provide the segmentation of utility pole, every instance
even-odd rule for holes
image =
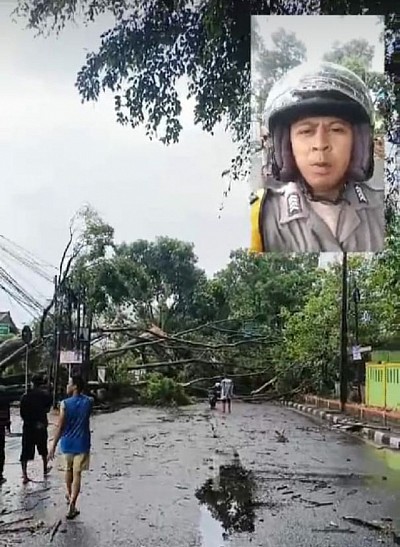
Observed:
[[[342,266],[342,284],[341,317],[340,349],[340,367],[339,371],[340,377],[340,397],[341,411],[344,412],[347,399],[347,380],[348,347],[347,307],[347,279],[348,275],[347,262],[347,253],[343,251]]]
[[[90,347],[91,341],[92,319],[92,315],[87,302],[88,296],[88,292],[85,286],[82,291],[83,293],[82,326],[81,333],[82,363],[82,376],[86,384],[89,380],[90,366]]]
[[[354,304],[355,322],[355,344],[359,350],[359,310],[358,305],[360,301],[360,292],[356,284],[355,285],[352,295]],[[360,403],[362,402],[361,385],[361,365],[362,361],[358,360],[355,364],[356,368],[356,373],[357,391],[359,402]]]
[[[58,278],[59,277],[55,276],[55,291],[54,304],[55,308],[54,319],[55,344],[55,348],[53,362],[53,408],[56,408],[57,392],[58,377],[58,373],[60,357],[60,302],[58,297],[59,295],[59,285]]]

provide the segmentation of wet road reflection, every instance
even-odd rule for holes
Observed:
[[[221,465],[217,476],[209,479],[196,491],[195,495],[201,504],[205,505],[214,519],[219,522],[227,533],[240,532],[253,532],[255,528],[254,523],[255,519],[254,500],[255,483],[253,475],[251,471],[245,469],[241,464],[240,460],[237,456],[229,465]]]

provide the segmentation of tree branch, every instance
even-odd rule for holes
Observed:
[[[220,378],[220,374],[219,376],[207,377],[198,378],[185,383],[180,383],[179,385],[183,387],[188,387],[196,383],[204,381],[218,380]],[[257,376],[265,374],[269,372],[269,368],[261,371],[248,373],[234,374],[230,375],[230,378],[249,377]]]
[[[186,359],[174,361],[159,362],[147,364],[131,366],[132,367],[127,367],[127,370],[144,370],[158,368],[177,366],[182,366],[194,363],[198,364],[214,366],[232,367],[236,365],[217,361],[210,361],[199,359],[192,358],[190,359]]]
[[[72,244],[73,238],[73,233],[71,223],[70,225],[70,237],[68,242],[65,248],[60,262],[59,269],[59,279],[61,279],[61,276],[63,272],[63,267],[66,256]]]

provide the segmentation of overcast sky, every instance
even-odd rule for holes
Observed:
[[[74,84],[77,72],[85,61],[86,49],[97,49],[101,32],[109,28],[112,21],[105,18],[88,28],[70,27],[57,38],[34,38],[33,32],[23,29],[23,22],[13,23],[9,15],[15,4],[2,1],[0,5],[0,134],[2,173],[2,184],[0,204],[0,233],[53,264],[58,264],[68,236],[69,218],[85,203],[90,202],[115,229],[117,241],[132,241],[139,238],[152,239],[160,234],[194,242],[200,265],[209,275],[225,266],[232,249],[248,246],[250,229],[248,219],[248,187],[244,184],[236,186],[225,203],[222,219],[218,221],[218,212],[224,188],[220,173],[229,166],[234,150],[228,135],[221,128],[213,138],[192,124],[193,104],[185,102],[182,119],[184,128],[180,144],[168,147],[148,140],[142,129],[122,128],[115,120],[112,96],[102,96],[100,102],[82,104]],[[14,274],[25,288],[39,291],[45,296],[51,296],[52,286],[31,273],[15,268]],[[0,311],[11,310],[19,325],[31,318],[9,299],[0,288]],[[0,265],[8,269],[11,264],[0,251]]]
[[[252,24],[255,20],[259,26],[260,34],[266,47],[270,49],[273,45],[271,35],[281,27],[288,32],[294,32],[299,40],[303,42],[307,50],[307,60],[311,62],[317,62],[321,60],[325,53],[331,50],[335,41],[345,43],[355,39],[366,39],[374,48],[374,57],[372,63],[372,70],[378,72],[384,72],[384,43],[380,41],[380,35],[384,28],[383,20],[377,16],[350,15],[346,16],[300,16],[252,16]]]

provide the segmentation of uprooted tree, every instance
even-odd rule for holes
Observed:
[[[76,216],[71,229],[73,237],[64,254],[55,305],[48,310],[45,320],[38,323],[32,351],[38,355],[38,361],[45,365],[54,350],[54,321],[58,322],[66,341],[73,339],[77,324],[77,312],[73,300],[83,294],[92,319],[91,367],[94,378],[98,366],[105,366],[112,381],[133,383],[146,391],[149,400],[158,401],[159,392],[164,393],[162,400],[183,399],[182,392],[201,393],[214,381],[225,373],[233,377],[239,392],[257,397],[282,395],[302,388],[317,392],[331,390],[338,372],[340,316],[340,265],[319,268],[317,255],[289,255],[281,254],[251,255],[243,250],[234,251],[227,266],[210,278],[199,268],[192,244],[164,237],[152,241],[115,242],[112,228],[91,208],[86,208]],[[360,344],[376,346],[396,338],[400,319],[399,278],[399,216],[388,231],[386,251],[372,257],[353,257],[349,262],[349,340],[354,339],[354,310],[350,301],[352,288],[356,283],[360,291]],[[14,339],[0,344],[0,370],[4,372],[11,364],[20,363],[24,348],[21,341]],[[21,350],[21,355],[12,357],[13,352]]]

